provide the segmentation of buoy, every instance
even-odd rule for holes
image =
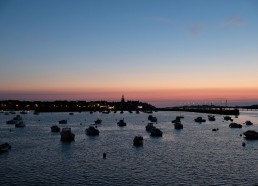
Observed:
[[[242,136],[242,134],[239,135]]]
[[[103,153],[103,159],[106,159],[106,153]]]
[[[242,145],[244,148],[246,146],[245,142],[243,142]]]

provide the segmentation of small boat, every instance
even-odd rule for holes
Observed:
[[[181,122],[181,117],[177,116],[175,120],[171,121],[173,123]]]
[[[163,133],[161,130],[155,127],[155,128],[152,129],[151,132],[150,136],[155,137],[162,137]]]
[[[69,113],[69,115],[74,115],[74,113]]]
[[[51,132],[60,132],[60,128],[56,125],[52,125],[54,126],[51,126]]]
[[[8,143],[2,143],[4,144],[0,144],[0,153],[7,152],[10,148],[11,150],[11,145]]]
[[[250,121],[246,121],[245,124],[249,126],[254,124]]]
[[[232,128],[242,128],[242,125],[240,124],[234,123],[229,124],[229,127]]]
[[[12,120],[9,120],[5,123],[8,124],[18,124],[21,120],[22,122],[22,117],[20,115],[16,115]]]
[[[148,121],[149,120],[152,122],[157,122],[157,118],[151,115],[149,115],[148,117]]]
[[[176,118],[184,119],[184,116],[180,114],[180,116],[176,116]]]
[[[143,144],[143,137],[141,136],[135,136],[133,141],[133,145],[136,146],[142,146]]]
[[[201,117],[196,117],[198,118],[194,119],[194,121],[199,123],[206,122],[206,120]]]
[[[215,121],[215,116],[213,115],[208,115],[208,120],[211,121]]]
[[[124,112],[125,111],[120,111],[120,114],[123,114]]]
[[[18,128],[22,128],[26,126],[24,122],[22,121],[20,121],[14,125],[16,126],[14,127]]]
[[[146,128],[146,131],[151,132],[152,128],[153,129],[157,127],[153,126],[153,123],[148,123],[145,128]]]
[[[95,120],[95,124],[101,124],[102,122],[102,120],[98,118],[99,119]]]
[[[62,128],[62,131],[60,133],[61,137],[61,141],[74,141],[74,139],[75,135],[71,132],[71,128]]]
[[[224,119],[226,121],[233,121],[233,119],[229,116],[225,116]]]
[[[126,126],[126,122],[124,122],[124,119],[122,119],[116,124],[121,127]]]
[[[18,122],[15,120],[9,120],[5,122],[7,123],[5,124],[16,124]]]
[[[99,131],[96,127],[92,126],[88,126],[90,127],[85,130],[86,134],[90,136],[94,136],[99,135]]]
[[[59,124],[67,124],[67,120],[61,120],[60,119]]]
[[[22,119],[23,118],[19,115],[17,115],[12,119],[16,121],[21,121]]]
[[[180,123],[182,122],[175,122],[174,124],[174,128],[177,129],[183,129],[183,124]]]
[[[250,139],[253,140],[258,139],[258,132],[257,132],[253,130],[249,130],[243,133],[244,134],[246,139]]]

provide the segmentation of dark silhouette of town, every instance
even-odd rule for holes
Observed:
[[[148,110],[153,110],[157,109],[153,105],[146,103],[138,101],[125,101],[124,95],[123,97],[122,95],[121,101],[116,102],[100,101],[66,101],[68,100],[60,101],[28,101],[10,100],[0,101],[0,110],[34,110],[40,112],[71,112],[92,111],[121,110],[125,111]]]
[[[210,113],[214,114],[235,115],[239,115],[239,109],[256,110],[258,109],[258,105],[235,107],[210,105],[200,105],[182,106],[174,107],[158,108],[148,103],[143,102],[139,101],[135,101],[125,100],[124,96],[122,96],[121,100],[116,102],[104,101],[69,101],[65,100],[61,101],[28,101],[10,100],[6,100],[0,101],[0,110],[7,111],[32,110],[36,112],[71,112],[94,111],[119,111],[117,110],[124,111],[144,111],[142,112],[149,111],[184,111],[189,112]]]

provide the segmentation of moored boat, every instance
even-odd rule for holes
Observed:
[[[51,127],[51,132],[60,132],[60,127],[56,126],[58,125],[54,125],[52,126]]]
[[[257,132],[253,130],[249,130],[243,133],[244,134],[246,139],[248,139],[257,140],[258,138],[258,132]]]
[[[181,117],[177,116],[176,119],[171,121],[172,123],[181,122]]]
[[[252,122],[248,120],[248,121],[245,122],[245,124],[249,126],[254,124]]]
[[[146,131],[151,132],[152,128],[153,129],[157,127],[153,126],[153,123],[148,123],[145,128],[146,128]]]
[[[149,115],[148,117],[148,121],[149,120],[152,122],[157,122],[157,118],[151,115]]]
[[[13,120],[10,120],[6,121],[6,124],[16,124],[18,122],[16,121],[12,119]]]
[[[225,116],[224,119],[226,121],[233,121],[233,119],[229,116]]]
[[[199,123],[206,122],[206,120],[201,117],[196,117],[198,118],[194,119],[194,121]]]
[[[24,122],[22,121],[20,121],[14,125],[16,126],[14,127],[18,128],[22,128],[26,126]]]
[[[161,130],[155,127],[155,128],[152,129],[151,132],[150,136],[155,137],[162,137],[163,133]]]
[[[175,122],[174,124],[174,128],[177,129],[183,129],[183,124],[180,122]]]
[[[126,121],[125,123],[124,119],[122,119],[116,124],[121,127],[126,126]]]
[[[67,124],[67,120],[61,120],[60,119],[59,124]]]
[[[208,120],[211,121],[215,121],[215,116],[213,115],[208,115]]]
[[[135,136],[133,141],[133,145],[136,146],[142,146],[143,144],[143,137],[141,136]]]
[[[242,125],[240,124],[234,123],[229,124],[229,127],[232,128],[242,128]]]
[[[99,119],[95,120],[95,124],[101,124],[102,122],[102,120],[98,118]]]
[[[71,128],[62,128],[62,131],[60,133],[61,137],[61,141],[74,141],[74,139],[75,135],[71,132]]]
[[[10,148],[11,150],[11,145],[8,143],[2,143],[4,144],[0,144],[0,153],[7,152]]]
[[[99,130],[94,126],[89,126],[85,131],[87,135],[92,136],[94,136],[99,135]]]

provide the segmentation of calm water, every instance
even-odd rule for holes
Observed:
[[[151,138],[145,130],[145,126],[148,122],[146,113],[132,114],[126,112],[122,115],[118,112],[109,114],[95,113],[91,114],[86,112],[70,114],[66,113],[43,113],[39,115],[27,114],[22,116],[26,124],[26,128],[16,128],[12,125],[4,124],[7,120],[11,119],[16,115],[8,115],[0,114],[0,142],[10,142],[12,148],[9,152],[0,154],[0,185],[128,185],[229,185],[253,185],[258,184],[258,141],[247,141],[239,135],[249,129],[258,130],[258,112],[242,112],[238,118],[234,118],[235,122],[242,123],[249,119],[255,124],[252,126],[245,126],[241,129],[232,129],[228,127],[229,122],[223,121],[223,116],[216,115],[216,121],[199,124],[192,121],[199,115],[207,119],[207,114],[189,113],[182,113],[185,117],[182,121],[184,129],[179,131],[175,130],[171,121],[180,113],[174,112],[159,112],[151,114],[159,119],[157,125],[163,132],[163,138]],[[62,119],[68,119],[68,124],[59,126],[71,127],[76,141],[69,143],[60,142],[60,133],[51,133],[50,127]],[[96,137],[85,136],[85,129],[98,117],[104,120],[99,127],[100,135]],[[139,134],[144,137],[144,146],[137,148],[133,146],[133,137]],[[128,125],[122,129],[116,125],[117,121],[124,118]],[[103,151],[107,153],[107,159],[102,158]],[[212,132],[212,128],[219,128],[218,132]],[[246,141],[246,147],[242,147],[242,141]]]

